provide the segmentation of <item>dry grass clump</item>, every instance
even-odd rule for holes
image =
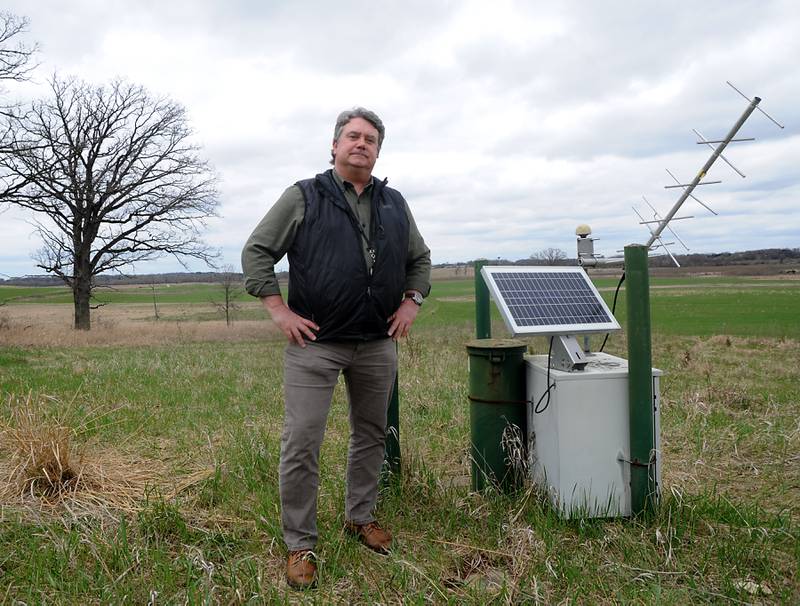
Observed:
[[[11,450],[10,469],[8,475],[8,485],[4,493],[14,485],[20,494],[28,494],[46,499],[56,498],[63,493],[73,492],[79,483],[83,465],[82,455],[78,455],[78,462],[74,461],[70,452],[72,432],[66,427],[56,424],[41,424],[31,410],[13,412],[14,424],[3,430],[4,448]]]
[[[163,461],[147,460],[94,444],[84,439],[88,419],[78,426],[69,426],[69,407],[53,398],[43,397],[37,400],[30,393],[25,399],[9,397],[8,407],[11,411],[8,418],[0,419],[0,505],[79,514],[100,515],[139,511],[142,500],[148,492],[155,492],[170,498],[192,485],[208,477],[214,470],[200,470],[178,481],[169,478],[169,470]],[[95,421],[107,413],[93,415],[91,420]],[[55,408],[60,414],[47,413]]]

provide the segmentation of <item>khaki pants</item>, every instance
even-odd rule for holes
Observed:
[[[284,358],[285,411],[279,470],[284,540],[289,550],[310,549],[315,547],[318,538],[316,520],[319,479],[319,454],[334,389],[340,373],[344,374],[349,402],[350,437],[347,466],[345,514],[347,520],[360,524],[371,522],[377,497],[379,473],[383,464],[388,404],[396,374],[397,356],[395,343],[389,338],[368,342],[308,343],[304,349],[294,344],[287,345]]]

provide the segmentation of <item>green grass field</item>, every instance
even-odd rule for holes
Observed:
[[[654,331],[665,334],[691,336],[708,336],[719,334],[799,339],[800,332],[800,281],[786,281],[749,278],[711,278],[658,278],[651,280],[651,318]],[[441,323],[443,317],[450,324],[474,322],[473,281],[464,280],[439,282],[419,318],[420,326],[434,326]],[[611,307],[617,280],[606,278],[594,281],[607,302]],[[622,324],[625,319],[625,285],[620,290],[615,314]],[[496,307],[492,306],[493,319],[500,324],[501,318]]]
[[[321,458],[319,588],[298,595],[282,579],[285,554],[280,535],[277,472],[281,422],[282,339],[171,343],[146,346],[23,347],[9,345],[0,332],[0,446],[0,603],[138,604],[219,603],[472,603],[476,604],[629,603],[799,603],[800,595],[800,392],[797,367],[800,360],[800,282],[737,278],[652,280],[653,363],[666,372],[662,385],[663,498],[655,515],[647,519],[561,520],[533,486],[513,497],[469,492],[469,412],[465,342],[473,337],[472,281],[437,281],[411,336],[400,348],[402,475],[383,489],[377,515],[397,536],[397,548],[388,558],[372,554],[343,534],[344,470],[348,431],[344,389],[337,388]],[[89,496],[63,495],[59,505],[32,485],[22,496],[14,478],[12,439],[28,430],[49,435],[60,426],[70,443],[72,464],[96,479]],[[216,295],[213,284],[157,288],[159,305],[196,303],[195,321],[214,317],[204,305]],[[62,289],[2,289],[0,299],[18,311],[29,305],[70,301]],[[131,292],[109,292],[111,304],[153,303],[150,286]],[[605,349],[625,357],[624,334],[614,334]],[[616,280],[597,281],[609,303]],[[498,315],[493,324],[494,336],[506,336]],[[529,340],[532,351],[546,348],[543,338]],[[624,296],[618,303],[617,316],[624,320]],[[251,318],[264,313],[248,308]]]

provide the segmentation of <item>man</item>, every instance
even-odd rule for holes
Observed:
[[[318,458],[333,392],[340,373],[344,374],[348,395],[351,432],[347,462],[345,528],[369,548],[387,554],[393,537],[374,518],[380,470],[383,462],[388,403],[396,374],[397,359],[394,341],[406,336],[430,287],[430,253],[401,194],[371,175],[386,132],[378,115],[361,107],[340,113],[335,126],[332,148],[332,169],[288,188],[252,233],[241,253],[247,292],[258,297],[288,339],[284,360],[285,410],[279,469],[283,535],[288,549],[287,580],[293,588],[311,587],[317,578],[313,551],[317,541],[316,510],[318,486]],[[283,302],[273,265],[288,253],[289,271],[288,306]]]

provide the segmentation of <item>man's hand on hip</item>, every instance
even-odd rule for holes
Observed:
[[[316,336],[313,331],[319,330],[319,326],[312,321],[302,317],[290,310],[283,301],[281,295],[273,295],[260,298],[265,309],[270,313],[272,319],[285,335],[290,343],[293,342],[302,347],[306,347],[304,336],[312,341],[316,341]]]
[[[397,341],[401,338],[407,336],[419,310],[419,306],[410,299],[406,297],[401,303],[397,310],[389,317],[388,321],[390,324],[388,331],[389,336],[391,336],[393,340]]]

